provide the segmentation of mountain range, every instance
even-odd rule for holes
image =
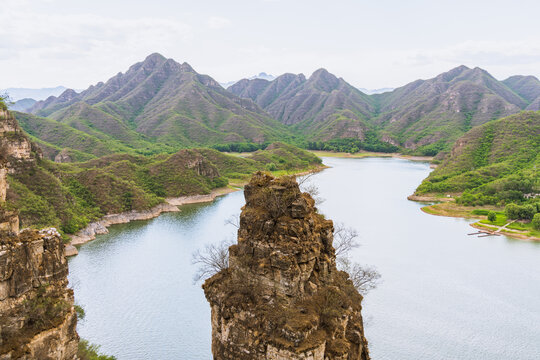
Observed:
[[[430,154],[446,149],[460,136],[474,126],[524,110],[536,110],[540,104],[540,82],[534,77],[515,76],[500,82],[483,69],[459,66],[430,80],[418,80],[389,92],[367,95],[322,69],[318,70],[307,80],[303,75],[285,74],[270,82],[262,80],[243,80],[228,88],[234,94],[251,99],[275,118],[288,125],[295,125],[305,136],[318,140],[326,140],[338,137],[361,137],[367,128],[376,129],[383,140],[408,149],[421,150]]]
[[[271,81],[275,79],[275,76],[268,74],[264,72],[260,72],[259,74],[251,76],[252,77],[246,78],[249,80],[258,79],[262,79],[266,80]],[[238,80],[236,81],[232,81],[221,83],[219,84],[225,89],[233,85],[238,82]]]
[[[157,54],[152,54],[143,61],[130,67],[126,73],[119,73],[105,83],[101,82],[79,93],[68,89],[58,97],[51,97],[34,105],[30,110],[33,114],[49,118],[99,138],[110,138],[119,140],[134,148],[146,147],[148,142],[158,143],[165,146],[178,147],[245,141],[258,143],[287,138],[286,128],[271,117],[251,101],[239,98],[224,89],[211,77],[198,74],[186,63],[181,64]]]
[[[0,92],[1,94],[7,93],[12,101],[16,101],[24,99],[33,99],[37,101],[46,99],[51,96],[58,96],[66,90],[68,89],[63,86],[56,86],[58,87],[46,88],[11,88],[1,89]]]
[[[513,76],[501,82],[482,69],[460,66],[428,80],[418,80],[391,91],[368,95],[324,69],[317,70],[309,77],[299,74],[284,74],[272,80],[261,78],[244,79],[225,89],[211,77],[199,74],[187,63],[181,64],[157,54],[152,54],[143,61],[132,66],[124,73],[119,73],[107,81],[96,84],[81,92],[68,89],[57,97],[50,97],[35,104],[28,110],[32,115],[18,114],[22,127],[39,143],[50,150],[51,156],[67,148],[76,157],[101,156],[108,147],[141,153],[152,153],[175,150],[179,148],[241,142],[262,143],[277,140],[299,144],[309,141],[325,142],[340,139],[363,139],[367,136],[402,148],[411,153],[430,155],[449,150],[455,140],[475,126],[525,110],[540,110],[540,81],[532,76]],[[52,128],[62,130],[63,136],[55,136]],[[78,138],[85,138],[84,145],[78,144]]]

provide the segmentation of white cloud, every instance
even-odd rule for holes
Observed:
[[[69,78],[73,79],[71,86],[83,86],[112,75],[141,59],[141,54],[148,54],[158,51],[167,51],[191,40],[193,35],[191,26],[181,22],[159,18],[146,17],[122,19],[88,14],[70,14],[50,13],[46,15],[28,11],[25,0],[20,3],[13,2],[0,13],[0,62],[3,68],[9,68],[14,70],[2,75],[2,82],[8,86],[22,84],[33,86],[27,79],[21,79],[19,75],[24,74],[29,78],[33,75],[43,82],[43,86],[63,84]],[[65,78],[55,81],[52,75],[65,74]],[[20,78],[9,78],[16,75]]]
[[[213,17],[208,18],[206,22],[206,25],[211,29],[222,29],[228,27],[231,23],[231,22],[228,18],[216,16],[211,16]]]

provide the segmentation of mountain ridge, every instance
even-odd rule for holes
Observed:
[[[211,77],[196,73],[188,63],[181,64],[156,53],[150,55],[142,62],[134,64],[124,73],[119,73],[106,82],[100,82],[79,93],[68,89],[58,97],[39,102],[30,109],[30,113],[51,118],[89,133],[88,124],[77,115],[82,111],[93,120],[92,125],[102,125],[102,132],[123,128],[122,137],[133,138],[143,136],[170,146],[180,147],[236,141],[249,141],[258,143],[287,137],[283,126],[271,118],[254,103],[241,99],[226,91]],[[130,146],[137,146],[128,142]]]

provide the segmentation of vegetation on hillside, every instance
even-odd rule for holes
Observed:
[[[535,204],[540,202],[540,112],[523,112],[518,114],[474,128],[456,142],[451,154],[447,156],[443,163],[428,176],[416,190],[416,194],[458,194],[456,199],[458,203],[465,205],[482,205],[489,204],[503,206],[511,203],[522,204]]]
[[[8,107],[7,106],[6,102],[8,101],[8,97],[5,95],[0,95],[0,110],[6,111]]]
[[[53,226],[68,234],[75,233],[89,223],[107,214],[149,209],[164,201],[165,197],[176,197],[197,194],[207,194],[213,189],[227,185],[229,180],[240,181],[248,177],[257,170],[294,171],[305,170],[320,164],[321,160],[312,154],[289,145],[277,143],[268,146],[267,150],[255,151],[248,159],[223,154],[215,150],[207,149],[185,149],[171,155],[164,154],[152,156],[125,154],[114,154],[80,163],[58,164],[45,159],[36,159],[36,163],[21,167],[9,177],[8,201],[19,210],[21,225],[25,227],[38,227]]]
[[[366,151],[390,153],[399,151],[398,147],[380,140],[375,131],[367,131],[363,140],[352,138],[346,138],[334,139],[323,142],[321,141],[308,141],[306,148],[310,150],[318,150],[353,153],[356,153],[362,150]]]

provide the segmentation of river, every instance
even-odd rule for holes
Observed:
[[[479,238],[466,234],[474,231],[465,219],[439,217],[422,213],[420,204],[405,199],[430,172],[428,164],[391,158],[340,159],[326,157],[323,163],[332,166],[309,179],[319,187],[321,197],[326,200],[318,207],[327,217],[357,229],[361,246],[352,253],[355,261],[377,267],[382,276],[382,283],[365,297],[363,312],[372,360],[479,360],[540,360],[540,244],[515,240],[503,236]],[[69,259],[70,282],[75,291],[76,303],[84,307],[87,317],[77,325],[80,336],[101,346],[101,350],[122,360],[151,359],[211,360],[210,310],[199,284],[193,284],[194,267],[191,263],[191,254],[206,244],[234,236],[235,227],[224,223],[231,215],[238,214],[244,202],[241,191],[217,199],[214,203],[183,206],[181,212],[164,214],[155,219],[111,226],[110,233],[80,247],[78,256]]]

